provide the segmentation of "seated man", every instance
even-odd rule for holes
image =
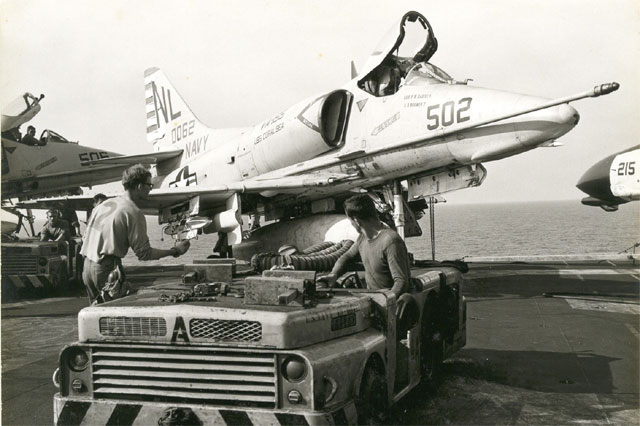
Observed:
[[[22,142],[27,145],[37,146],[39,143],[38,139],[35,137],[36,131],[35,127],[30,125],[29,124],[27,131],[27,132],[22,139]]]
[[[374,202],[368,194],[360,194],[347,199],[344,204],[345,213],[360,235],[354,245],[338,259],[330,274],[322,278],[331,286],[335,285],[336,278],[343,272],[347,264],[359,254],[365,268],[365,280],[368,289],[390,289],[397,297],[409,291],[411,285],[410,264],[406,245],[400,236],[392,229],[382,223],[378,217]]]
[[[51,209],[47,211],[47,222],[42,229],[40,237],[40,241],[69,241],[70,235],[69,223],[61,219],[60,218],[60,212],[56,209]]]

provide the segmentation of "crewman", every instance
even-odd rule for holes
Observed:
[[[35,127],[31,125],[29,125],[27,129],[27,133],[23,136],[21,142],[27,145],[38,146],[39,142],[37,138],[35,137],[36,131]]]
[[[411,281],[409,256],[404,241],[395,231],[382,222],[378,217],[374,202],[368,194],[359,194],[346,200],[344,204],[345,212],[351,223],[360,235],[350,249],[338,259],[331,272],[320,279],[327,282],[330,287],[334,286],[337,278],[347,265],[359,255],[365,267],[365,281],[368,289],[390,289],[397,297],[410,290]]]
[[[68,222],[60,218],[60,212],[56,209],[51,209],[47,211],[47,222],[44,226],[40,234],[40,241],[68,241],[70,237],[70,230]]]
[[[143,165],[139,164],[129,168],[123,172],[122,181],[124,192],[121,196],[111,198],[97,205],[88,221],[83,242],[81,253],[85,258],[82,277],[92,303],[102,303],[101,292],[111,272],[117,271],[114,275],[118,276],[123,283],[125,278],[121,260],[131,247],[139,260],[147,261],[159,259],[170,255],[176,257],[183,255],[190,248],[190,242],[186,240],[169,249],[158,249],[151,247],[147,233],[146,219],[139,207],[140,202],[147,200],[152,187],[151,174]]]

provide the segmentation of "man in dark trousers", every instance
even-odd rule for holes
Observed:
[[[120,196],[111,198],[96,206],[87,224],[81,254],[85,257],[83,273],[83,280],[92,302],[96,301],[101,302],[100,293],[108,279],[110,273],[116,270],[119,277],[124,283],[124,273],[121,260],[131,247],[139,260],[155,260],[168,256],[178,257],[188,251],[190,244],[188,240],[183,241],[170,249],[158,249],[151,247],[147,233],[146,221],[144,215],[137,205],[142,201],[147,200],[152,187],[151,174],[143,165],[139,164],[129,168],[123,172],[122,181],[125,192]]]

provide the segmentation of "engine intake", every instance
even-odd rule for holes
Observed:
[[[351,93],[342,89],[314,98],[308,99],[298,104],[255,127],[239,145],[236,157],[236,162],[243,177],[250,177],[308,160],[344,144],[353,97]]]

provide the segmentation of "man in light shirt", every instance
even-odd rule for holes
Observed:
[[[124,273],[121,260],[131,248],[139,259],[144,261],[155,260],[171,255],[177,257],[187,252],[190,245],[188,240],[183,241],[170,249],[158,249],[151,247],[147,233],[146,221],[144,215],[138,206],[139,202],[146,200],[153,186],[151,179],[151,174],[143,165],[139,164],[129,168],[123,172],[122,181],[125,192],[120,196],[111,198],[96,206],[87,224],[81,253],[85,258],[82,277],[92,302],[102,302],[100,293],[108,279],[110,273],[117,269],[121,280],[124,281]]]

